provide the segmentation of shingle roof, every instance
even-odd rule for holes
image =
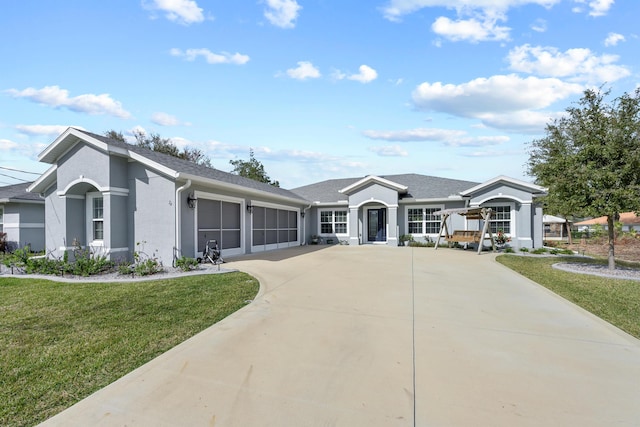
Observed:
[[[31,182],[16,184],[0,187],[0,200],[6,199],[11,202],[28,201],[36,201],[44,203],[44,199],[39,196],[39,194],[27,192],[27,187],[33,183]]]
[[[177,172],[183,173],[236,185],[255,190],[257,190],[275,195],[289,198],[298,199],[303,203],[307,201],[298,195],[288,190],[253,180],[237,175],[193,163],[193,162],[182,159],[146,148],[137,146],[96,134],[82,130],[78,130],[86,135],[110,145],[124,148],[130,151],[141,155],[150,160]]]
[[[443,199],[453,195],[457,195],[461,192],[480,184],[475,182],[452,179],[416,174],[400,174],[398,175],[379,175],[379,177],[408,187],[408,193],[400,196],[403,199],[409,198],[420,199]],[[329,203],[343,200],[347,200],[347,196],[338,192],[342,189],[361,180],[363,177],[356,178],[334,179],[292,189],[293,192],[313,202]]]

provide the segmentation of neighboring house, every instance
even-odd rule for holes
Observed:
[[[542,211],[535,199],[546,191],[535,185],[506,177],[499,177],[484,183],[478,183],[412,174],[329,180],[291,190],[287,190],[202,166],[174,157],[70,127],[40,154],[39,159],[53,166],[29,187],[29,191],[42,194],[45,200],[46,216],[46,248],[57,256],[78,246],[89,247],[112,258],[130,258],[133,251],[142,250],[166,263],[180,256],[198,257],[209,239],[217,239],[225,257],[306,244],[312,235],[321,235],[325,241],[397,245],[399,234],[412,234],[417,240],[437,236],[441,220],[432,213],[444,208],[489,206],[496,212],[490,224],[493,231],[502,230],[511,237],[514,247],[542,247]],[[479,229],[480,225],[454,214],[449,229]]]
[[[568,239],[569,231],[571,227],[571,223],[564,218],[552,215],[543,214],[544,236],[544,240],[561,240]]]
[[[635,212],[626,212],[620,214],[620,218],[616,222],[620,222],[622,225],[622,231],[629,231],[633,229],[640,232],[640,216],[637,216]],[[608,230],[607,216],[600,217],[582,221],[574,224],[578,229],[580,231],[587,231],[593,229],[594,224],[602,226],[604,230]]]
[[[28,193],[27,189],[31,183],[24,183],[0,187],[0,233],[6,233],[7,250],[12,251],[18,248],[29,246],[34,251],[41,251],[45,249],[45,226],[44,222],[45,212],[45,201],[38,194]]]
[[[511,240],[511,247],[542,247],[542,209],[535,199],[546,194],[545,188],[504,176],[480,183],[414,174],[397,175],[329,180],[293,189],[296,193],[310,201],[311,220],[309,227],[325,239],[345,241],[351,244],[384,244],[397,245],[400,234],[410,234],[417,241],[434,240],[439,236],[441,217],[433,214],[439,210],[469,207],[490,207],[493,211],[489,229],[495,233],[501,229]],[[482,225],[476,220],[468,221],[461,215],[451,215],[448,230],[482,230]]]

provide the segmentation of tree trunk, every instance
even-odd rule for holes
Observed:
[[[614,244],[615,237],[614,222],[614,215],[607,215],[608,235],[608,266],[609,270],[615,270]]]
[[[565,215],[565,229],[568,234],[568,244],[571,245],[573,244],[572,236],[571,232],[570,223],[566,217]]]

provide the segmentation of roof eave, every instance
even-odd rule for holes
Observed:
[[[238,191],[248,195],[259,196],[291,203],[302,205],[308,205],[310,201],[285,196],[272,193],[239,185],[191,174],[183,173],[177,173],[176,179],[190,180],[193,182],[199,183],[227,190]]]

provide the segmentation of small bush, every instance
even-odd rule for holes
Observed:
[[[507,253],[515,253],[514,249],[510,247],[508,247],[504,249],[504,252]]]
[[[181,257],[175,260],[176,267],[185,272],[197,269],[198,265],[198,260],[193,258],[185,257]]]
[[[532,251],[531,252],[531,253],[536,254],[544,254],[548,252],[546,248],[542,247],[541,248],[537,248]]]
[[[521,247],[519,250],[522,252],[527,253],[529,252],[529,249],[525,247]]]

